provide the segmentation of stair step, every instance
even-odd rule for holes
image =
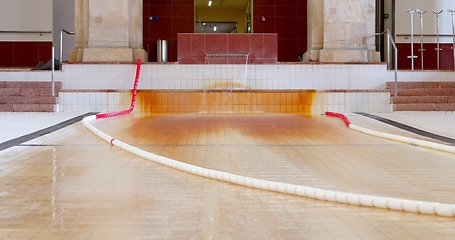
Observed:
[[[21,96],[2,96],[4,95],[0,96],[0,104],[4,104],[8,103],[13,104],[56,104],[58,103],[58,99],[57,97],[47,96],[35,96],[31,95]]]
[[[455,111],[455,103],[403,103],[399,104],[394,104],[393,107],[394,111]]]
[[[53,104],[13,104],[7,103],[9,104],[0,104],[0,112],[54,112],[55,110],[55,105]]]
[[[56,108],[56,104],[58,103],[58,93],[62,88],[62,82],[54,82],[54,92],[55,96],[52,96],[52,82],[48,81],[44,82],[42,81],[38,82],[22,81],[0,81],[0,112],[54,112]]]
[[[402,89],[398,88],[398,94],[396,95],[403,96],[455,96],[455,88],[441,88],[443,89],[435,88],[426,88],[406,89]],[[391,95],[395,94],[395,90],[391,90]]]
[[[48,81],[45,82],[41,81],[37,82],[23,81],[0,81],[0,88],[52,88],[52,82]],[[60,82],[54,82],[54,85],[55,89],[61,89],[62,87],[62,83]]]
[[[404,89],[423,88],[455,88],[455,82],[449,82],[440,81],[436,82],[398,82],[396,86],[400,89]],[[395,82],[387,82],[386,85],[386,89],[394,89],[395,87]]]
[[[392,97],[390,101],[396,104],[403,103],[449,103],[449,98],[448,96],[404,96],[398,95],[397,97]],[[451,97],[450,100],[451,100],[455,101],[455,97]]]

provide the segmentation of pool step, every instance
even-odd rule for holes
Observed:
[[[58,92],[62,86],[61,82],[55,82],[55,96],[52,96],[52,82],[39,82],[17,81],[0,81],[0,112],[56,112],[58,101]]]
[[[391,101],[393,104],[393,110],[396,111],[455,111],[455,82],[447,82],[439,81],[437,82],[399,82],[397,86],[397,95],[395,98],[395,87],[394,82],[389,82],[385,85],[391,92]]]

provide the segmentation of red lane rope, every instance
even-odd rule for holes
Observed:
[[[325,112],[325,115],[328,116],[337,117],[343,120],[346,126],[347,126],[348,128],[351,123],[347,117],[343,114],[334,112],[327,112],[329,111]]]
[[[134,109],[136,101],[137,89],[137,87],[140,75],[141,65],[141,59],[138,59],[136,70],[136,75],[134,83],[132,100],[131,103],[130,108],[128,109],[115,112],[104,113],[98,114],[96,116],[97,120],[99,118],[106,118],[121,115],[127,114],[131,113]]]

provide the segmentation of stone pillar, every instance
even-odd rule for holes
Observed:
[[[375,50],[375,0],[308,0],[308,51],[304,58],[309,61],[330,62],[370,62],[379,61],[379,54]]]
[[[310,61],[315,62],[319,61],[319,52],[323,47],[323,33],[324,28],[323,19],[324,21],[323,14],[323,0],[307,0],[307,51],[304,55],[304,61]]]
[[[142,11],[143,9],[142,0],[76,0],[75,35],[75,48],[70,53],[70,62],[131,62],[140,59],[147,62],[147,54],[142,47]]]

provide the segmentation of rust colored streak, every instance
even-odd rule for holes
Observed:
[[[299,108],[301,108],[301,111],[298,112],[306,114],[311,114],[311,111],[315,94],[316,94],[316,91],[314,90],[307,90],[298,93]]]

